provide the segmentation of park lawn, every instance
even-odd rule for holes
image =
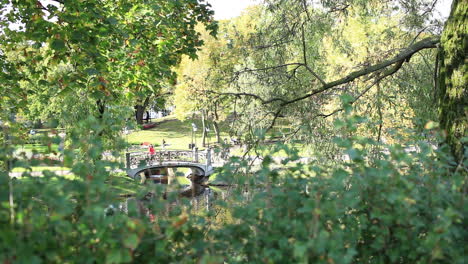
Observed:
[[[201,151],[204,149],[201,145],[202,138],[201,133],[202,124],[199,119],[181,121],[172,116],[167,116],[156,120],[155,119],[156,127],[145,130],[136,130],[125,137],[129,144],[139,145],[142,143],[147,142],[154,145],[157,149],[161,149],[163,139],[168,145],[165,149],[178,149],[187,150],[192,141],[192,122],[195,123],[198,129],[194,135],[194,141]],[[273,140],[281,138],[281,132],[287,132],[291,130],[288,120],[284,120],[280,118],[273,130],[268,133],[267,138]],[[30,152],[34,149],[39,152],[48,152],[49,147],[37,144],[26,144],[21,146],[17,146],[17,150],[21,151]],[[220,122],[221,139],[226,139],[230,143],[229,128],[228,122]],[[308,148],[303,144],[297,143],[292,143],[287,146],[298,148],[300,152],[299,155],[304,156],[308,156],[307,151]],[[205,142],[213,145],[216,140],[214,131],[210,122],[206,123],[211,127]],[[233,148],[230,155],[242,156],[244,153],[244,148]],[[283,150],[272,155],[274,156],[288,156]],[[58,144],[51,144],[52,151],[58,151]],[[276,143],[265,145],[265,149],[271,148]],[[263,156],[270,151],[262,150],[260,152]],[[252,151],[248,156],[256,156],[255,152]]]
[[[128,143],[131,144],[138,145],[145,142],[152,144],[157,148],[161,148],[163,139],[168,144],[167,149],[187,149],[192,142],[192,123],[195,123],[198,129],[194,134],[193,141],[200,150],[205,149],[201,146],[202,140],[202,136],[201,132],[202,128],[202,124],[200,119],[188,119],[184,121],[180,121],[173,116],[167,116],[155,120],[156,127],[145,130],[136,130],[125,137]],[[52,144],[50,150],[48,146],[37,144],[16,145],[18,151],[32,152],[33,149],[40,153],[58,152],[58,144]],[[267,138],[275,138],[279,137],[280,133],[279,131],[290,131],[287,120],[283,120],[280,118],[273,130],[268,133]],[[220,122],[221,138],[230,142],[229,127],[228,122]],[[207,144],[212,145],[216,143],[216,139],[213,127],[211,122],[206,122],[210,129],[207,136],[206,141]],[[51,129],[39,129],[36,131],[51,131]]]
[[[146,130],[135,131],[127,136],[128,143],[133,144],[140,144],[144,142],[147,142],[161,149],[162,141],[165,140],[166,144],[170,144],[165,148],[172,149],[187,149],[192,142],[192,127],[191,123],[194,122],[198,128],[194,135],[194,142],[201,150],[201,140],[202,142],[201,129],[202,125],[200,120],[189,120],[181,121],[174,118],[167,119],[162,122],[157,124],[156,127]],[[207,144],[214,144],[216,140],[214,131],[211,126],[206,141]],[[228,138],[227,129],[223,129],[224,126],[221,125],[221,138]]]
[[[111,173],[106,183],[115,195],[119,196],[134,195],[141,193],[146,193],[150,187],[150,189],[154,187],[152,184],[143,185],[129,177],[124,173]],[[57,178],[64,178],[70,180],[76,180],[80,181],[83,180],[71,173],[66,175],[58,175],[50,179],[52,181],[57,181]],[[57,171],[57,169],[62,169],[66,170],[70,168],[60,167],[32,167],[35,169],[32,171],[45,171],[47,170],[51,172]],[[38,178],[43,178],[45,175],[41,175],[30,177],[24,177],[22,175],[14,177],[18,180],[22,181],[33,181]],[[191,183],[190,180],[184,177],[176,177],[176,179],[180,185],[188,185]],[[23,168],[15,168],[12,172],[24,172],[27,171]]]
[[[111,173],[106,183],[116,196],[123,195],[133,195],[138,193],[144,187],[129,177],[124,173]],[[82,181],[82,179],[71,173],[66,175],[58,175],[50,179],[52,181],[58,181],[58,178],[64,178],[68,180],[75,180]],[[67,170],[70,168],[60,167],[33,167],[33,171],[44,171],[48,170],[51,172],[55,172],[59,169]],[[38,178],[43,178],[43,175],[39,175],[31,177],[24,177],[22,175],[14,177],[22,182],[34,181]],[[12,172],[24,172],[27,171],[23,168],[15,168]]]
[[[261,156],[270,155],[274,157],[286,157],[290,155],[282,148],[278,151],[273,151],[277,147],[276,145],[282,146],[282,145],[291,149],[294,149],[298,151],[298,155],[302,157],[306,157],[310,156],[310,147],[304,144],[300,143],[289,143],[285,144],[279,143],[270,143],[272,144],[265,145],[260,149],[256,150],[251,150],[246,156],[255,156],[259,153]],[[237,156],[242,157],[245,153],[245,148],[236,148],[229,153],[233,156]]]
[[[22,151],[27,152],[31,152],[34,150],[40,153],[58,152],[58,144],[54,144],[56,143],[50,145],[50,151],[48,146],[40,144],[32,144],[16,145],[16,149],[21,152]]]
[[[128,143],[133,144],[140,144],[146,142],[150,143],[157,147],[161,147],[163,139],[165,140],[166,144],[170,144],[165,148],[172,149],[188,149],[188,145],[192,142],[192,122],[195,123],[198,129],[195,133],[194,138],[194,142],[200,149],[202,139],[201,130],[202,125],[200,119],[180,121],[174,117],[170,116],[158,120],[156,127],[145,130],[137,130],[127,136]],[[222,122],[220,123],[221,137],[223,139],[230,139],[228,123]],[[209,122],[210,128],[206,139],[206,143],[214,144],[216,140],[214,130]],[[287,128],[287,125],[282,124],[273,132],[269,133],[268,137],[272,137],[277,136],[278,130]]]
[[[201,120],[189,120],[181,121],[170,116],[165,118],[162,122],[152,129],[135,131],[127,136],[128,143],[133,144],[140,144],[144,142],[147,142],[154,145],[157,149],[161,149],[163,138],[168,146],[165,147],[168,149],[188,149],[188,145],[192,142],[192,127],[191,123],[193,122],[197,125],[198,129],[195,135],[196,137],[194,141],[201,151],[202,150],[201,143]],[[279,138],[279,129],[284,131],[290,129],[285,121],[279,123],[278,127],[268,134],[267,138]],[[309,156],[307,146],[300,143],[291,143],[287,146],[297,148],[300,156]],[[222,139],[226,138],[229,143],[229,126],[225,123],[221,123],[220,126]],[[208,135],[206,142],[211,144],[215,143],[215,134],[212,128]],[[240,156],[244,155],[244,148],[235,148],[231,151],[231,155]],[[275,143],[266,145],[264,150],[258,152],[263,155],[270,152],[265,149],[271,149]],[[287,156],[287,153],[283,150],[272,154],[276,157],[283,156]],[[248,156],[255,156],[256,154],[253,150]]]
[[[19,175],[15,175],[14,178],[28,181],[29,180],[36,178],[43,178],[45,173],[47,176],[47,172],[52,173],[58,173],[58,171],[48,170],[40,170],[40,172],[44,172],[40,175],[35,175],[28,177],[29,176],[23,177],[23,174]],[[60,177],[63,178],[70,180],[81,180],[81,179],[72,173],[69,173],[65,175],[57,175],[52,178],[52,179]],[[12,172],[23,172],[23,173],[27,172],[26,170],[22,171],[17,171],[13,170]]]
[[[118,195],[122,195],[135,194],[141,189],[141,185],[136,182],[124,173],[111,173],[108,180],[106,182],[113,191]],[[63,167],[36,166],[38,167],[31,167],[32,172],[43,172],[48,171],[52,172],[65,171],[69,171],[71,168]],[[65,175],[58,175],[50,180],[55,181],[55,177],[56,178],[62,177],[69,180],[79,180],[79,181],[83,180],[72,173]],[[34,181],[35,178],[41,178],[45,175],[35,175],[32,177],[23,177],[23,175],[19,175],[14,178],[23,181]],[[30,171],[25,168],[14,168],[11,172],[25,172]]]
[[[141,188],[141,185],[137,182],[131,178],[129,177],[124,173],[112,173],[110,176],[108,181],[106,182],[114,192],[118,195],[133,195],[137,193],[138,193]]]
[[[31,166],[31,171],[35,172],[39,171],[43,171],[47,170],[52,171],[68,171],[71,169],[67,167],[53,166],[33,166],[32,168]],[[17,168],[13,168],[12,172],[22,172],[29,171],[29,169],[21,167],[15,167]]]

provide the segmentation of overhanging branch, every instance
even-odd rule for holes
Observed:
[[[373,87],[385,78],[393,74],[399,70],[402,66],[403,65],[403,61],[399,61],[401,62],[396,63],[392,68],[386,71],[380,76],[373,81],[375,82],[373,82],[352,101],[351,100],[350,104],[354,104],[357,101],[364,95]],[[343,110],[343,108],[340,108],[328,114],[320,114],[316,116],[319,117],[323,117],[325,118],[333,115]]]
[[[424,49],[432,48],[436,48],[440,40],[438,37],[431,37],[420,41],[410,46],[396,56],[392,58],[357,71],[355,71],[340,79],[328,83],[314,75],[312,70],[307,69],[322,83],[321,87],[302,96],[290,100],[286,100],[280,97],[269,99],[262,98],[261,96],[251,93],[239,92],[241,93],[232,92],[224,93],[210,92],[219,96],[234,96],[239,98],[244,96],[253,98],[260,101],[263,104],[268,104],[278,102],[279,110],[273,114],[273,120],[272,127],[285,106],[311,97],[343,84],[349,83],[361,77],[373,74],[378,77],[360,94],[356,98],[352,103],[358,100],[375,85],[387,77],[397,72],[402,66],[404,62],[408,62],[414,54]],[[291,63],[258,69],[245,69],[245,72],[249,72],[275,69],[293,65],[307,68],[305,63]],[[316,116],[327,117],[341,111],[341,109],[338,109],[328,114],[320,114]],[[393,67],[383,72],[381,71],[392,65]]]
[[[357,71],[351,73],[345,77],[325,84],[320,88],[310,92],[302,96],[282,103],[281,106],[285,106],[308,98],[340,85],[348,83],[353,81],[361,77],[381,70],[387,67],[396,63],[402,63],[410,59],[412,55],[424,49],[431,48],[435,48],[440,40],[437,36],[432,38],[427,38],[416,43],[410,46],[399,54],[393,58]],[[399,66],[397,70],[400,68]]]

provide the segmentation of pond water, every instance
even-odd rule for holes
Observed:
[[[188,168],[178,168],[173,171],[168,173],[175,176],[167,178],[168,171],[160,170],[151,172],[150,176],[142,174],[134,179],[139,182],[150,190],[144,197],[138,198],[134,196],[125,198],[116,205],[111,206],[109,215],[119,211],[135,217],[154,217],[155,211],[150,208],[158,207],[154,203],[164,204],[165,208],[165,212],[178,205],[185,204],[189,201],[190,210],[194,209],[197,210],[210,210],[213,202],[217,197],[225,198],[225,191],[223,187],[211,187],[204,184],[208,177],[199,178],[195,178],[196,181],[191,180],[190,175],[192,171]]]

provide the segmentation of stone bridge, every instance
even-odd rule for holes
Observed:
[[[196,149],[192,150],[157,150],[154,155],[147,152],[130,152],[126,153],[126,166],[128,170],[144,167],[148,167],[158,165],[162,165],[168,162],[172,163],[177,162],[182,162],[188,164],[192,163],[196,166],[197,165],[203,165],[207,168],[212,168],[212,160],[211,149],[200,151]]]

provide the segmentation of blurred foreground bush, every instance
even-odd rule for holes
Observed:
[[[124,201],[111,187],[113,178],[105,167],[116,165],[99,159],[102,145],[93,143],[97,134],[89,133],[86,140],[77,140],[75,149],[84,148],[90,155],[65,157],[77,178],[72,179],[59,178],[50,172],[43,177],[26,177],[20,180],[10,180],[6,172],[2,171],[0,177],[0,262],[5,263],[295,263],[466,263],[466,214],[466,164],[455,164],[442,148],[434,149],[429,143],[419,142],[411,152],[398,145],[384,145],[361,137],[338,138],[336,142],[350,159],[337,168],[295,162],[299,158],[296,151],[280,146],[276,151],[285,151],[290,159],[278,163],[268,156],[264,158],[261,169],[251,173],[246,161],[234,159],[217,176],[236,186],[223,191],[229,194],[223,200],[220,194],[209,211],[194,209],[194,203],[170,193],[163,199],[162,185],[139,189],[135,198],[126,202],[127,213],[118,210],[118,204]],[[156,193],[155,197],[144,202],[148,190]],[[132,188],[130,181],[126,186]]]

